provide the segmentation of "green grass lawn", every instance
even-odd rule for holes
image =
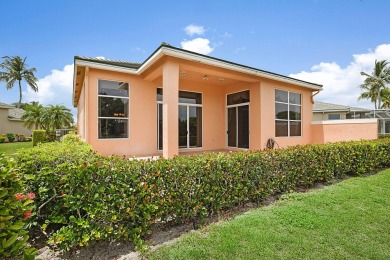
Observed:
[[[11,155],[17,152],[17,150],[21,149],[22,148],[32,148],[32,142],[14,142],[12,143],[1,143],[0,146],[0,154],[4,153],[8,155]]]
[[[352,178],[321,190],[316,190],[306,193],[295,193],[283,196],[281,200],[269,206],[240,215],[230,221],[216,223],[197,231],[190,232],[172,243],[161,247],[154,251],[148,253],[149,259],[390,259],[390,168],[370,177]]]

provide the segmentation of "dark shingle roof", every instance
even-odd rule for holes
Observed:
[[[87,61],[100,63],[104,64],[117,66],[129,68],[138,69],[141,65],[141,63],[131,62],[124,61],[118,60],[114,60],[103,58],[93,58],[81,56],[75,56],[75,59]]]
[[[369,109],[362,108],[349,106],[335,104],[323,102],[320,102],[316,101],[313,106],[313,112],[335,111],[347,111],[345,112],[352,111],[372,111]]]
[[[312,85],[317,87],[321,89],[322,85],[302,80],[275,73],[259,69],[252,67],[221,59],[206,55],[191,51],[180,48],[178,48],[164,42],[162,42],[160,46],[142,63],[130,62],[117,60],[113,60],[100,58],[93,58],[81,56],[75,56],[74,59],[100,63],[104,64],[124,67],[128,68],[137,69],[141,67],[145,63],[156,53],[163,47],[166,47],[175,50],[211,59],[227,63],[238,66],[243,68],[250,69],[266,74],[275,76],[281,78]]]

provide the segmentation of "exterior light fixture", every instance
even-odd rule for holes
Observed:
[[[185,76],[187,74],[186,71],[181,71],[180,74],[181,76]]]
[[[223,78],[218,78],[218,81],[223,82],[224,82],[225,79]]]
[[[203,78],[203,80],[208,80],[208,76],[206,75],[204,75]]]

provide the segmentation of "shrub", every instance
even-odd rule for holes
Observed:
[[[61,142],[67,143],[71,143],[78,144],[83,142],[80,137],[81,136],[77,136],[79,135],[72,133],[74,132],[69,132],[69,133],[61,137]]]
[[[51,131],[47,130],[46,133],[45,141],[48,142],[52,142],[56,141],[56,131]]]
[[[44,130],[35,130],[32,132],[32,136],[33,146],[35,146],[39,143],[41,143],[45,141],[46,137],[46,131]]]
[[[38,220],[44,229],[53,223],[61,224],[62,228],[50,236],[50,242],[57,245],[61,248],[68,249],[76,245],[83,246],[95,240],[128,239],[134,242],[139,250],[143,248],[143,238],[151,233],[151,224],[163,221],[170,221],[176,223],[197,222],[206,217],[248,202],[258,203],[269,196],[284,192],[288,192],[300,187],[308,188],[319,182],[324,182],[347,175],[358,175],[390,165],[390,140],[347,142],[318,145],[299,146],[286,149],[263,151],[250,151],[231,153],[212,153],[190,156],[180,156],[169,160],[141,161],[115,157],[102,157],[92,152],[90,146],[84,143],[67,142],[66,137],[64,142],[47,144],[19,152],[19,163],[24,173],[33,173],[37,177],[29,182],[37,196],[38,205],[46,204],[38,215]]]
[[[21,142],[25,141],[26,136],[23,134],[16,134],[16,140],[17,142]]]
[[[14,133],[7,133],[7,138],[9,142],[14,142],[16,137]]]
[[[0,143],[4,143],[6,141],[6,137],[0,137]]]
[[[381,139],[390,138],[390,134],[378,134],[378,139]]]
[[[26,142],[31,142],[32,141],[32,137],[25,137],[24,140]]]
[[[26,228],[27,220],[33,214],[32,212],[34,208],[33,201],[35,194],[31,193],[26,193],[26,188],[19,175],[14,160],[0,155],[0,235],[1,241],[0,252],[0,256],[6,259],[10,257],[19,257],[23,255],[23,259],[33,259],[33,256],[36,254],[37,250],[28,246],[27,242],[29,238]]]

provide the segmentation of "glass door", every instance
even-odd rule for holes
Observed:
[[[188,142],[187,138],[188,132],[188,116],[187,109],[189,107],[185,106],[179,105],[179,148],[187,148],[188,146]]]
[[[246,105],[242,106],[238,106],[237,109],[237,126],[238,130],[237,141],[237,147],[240,148],[249,148],[249,105]]]
[[[231,147],[236,147],[237,143],[237,108],[235,107],[231,107],[229,108],[228,109],[228,128],[227,132],[228,138],[228,146]]]
[[[249,91],[244,91],[236,93],[227,95],[227,146],[231,147],[249,149]]]

